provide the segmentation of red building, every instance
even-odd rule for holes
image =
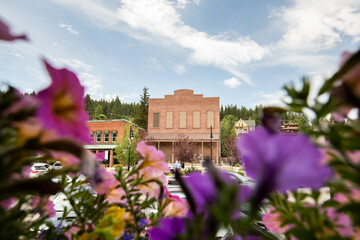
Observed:
[[[173,162],[176,160],[174,154],[174,143],[178,138],[179,134],[183,134],[189,137],[192,141],[197,142],[199,149],[197,156],[197,160],[201,160],[206,156],[211,156],[210,139],[210,132],[212,127],[213,140],[212,141],[212,155],[214,160],[218,163],[220,152],[220,101],[219,97],[205,97],[201,94],[194,94],[194,90],[182,89],[174,91],[174,95],[167,95],[163,98],[149,98],[148,125],[148,131],[149,137],[153,139],[157,144],[158,149],[164,152],[167,162]]]
[[[109,165],[111,168],[114,164],[114,150],[118,142],[122,139],[123,135],[123,131],[124,127],[130,127],[130,126],[139,128],[139,133],[142,135],[146,132],[142,129],[137,127],[136,125],[129,121],[124,119],[115,119],[113,120],[94,120],[88,121],[88,127],[90,132],[90,136],[92,144],[88,145],[85,145],[85,148],[97,153],[100,152],[105,152],[105,159],[109,161]]]

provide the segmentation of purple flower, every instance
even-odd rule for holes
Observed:
[[[171,240],[175,239],[177,235],[180,235],[184,233],[185,229],[185,219],[183,218],[165,218],[160,221],[160,222],[158,226],[153,228],[149,231],[150,237],[150,239],[155,240]]]
[[[7,24],[0,19],[0,40],[11,41],[13,41],[19,39],[28,40],[26,36],[27,35],[14,35],[10,33],[10,30]]]
[[[41,104],[37,112],[37,116],[42,122],[47,129],[55,130],[60,136],[69,138],[80,141],[82,143],[89,143],[90,141],[87,125],[88,116],[85,110],[84,103],[84,88],[75,74],[67,69],[57,69],[52,67],[49,63],[44,60],[46,68],[52,80],[52,84],[47,88],[38,93],[37,98]]]
[[[184,178],[184,182],[188,187],[191,195],[195,204],[196,211],[199,215],[199,213],[203,213],[205,209],[205,205],[214,202],[217,196],[217,192],[216,187],[214,183],[209,174],[205,174],[203,175],[199,173],[192,173],[194,174],[190,174],[188,178]]]
[[[325,180],[331,176],[330,170],[327,167],[320,165],[321,155],[317,148],[314,146],[306,136],[299,135],[293,136],[273,134],[269,133],[266,129],[262,128],[245,135],[238,139],[237,146],[241,152],[247,174],[257,182],[257,191],[261,191],[264,196],[275,190],[282,191],[295,189],[299,187],[305,187],[318,188],[322,186]]]

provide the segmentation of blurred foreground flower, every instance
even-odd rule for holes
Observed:
[[[81,142],[82,143],[90,143],[89,132],[87,126],[88,117],[84,107],[84,88],[75,74],[67,69],[54,69],[48,62],[44,60],[46,68],[52,80],[52,84],[47,88],[38,93],[37,97],[41,105],[39,107],[37,114],[38,117],[42,122],[46,128],[55,130],[61,137],[70,138]]]
[[[28,40],[27,36],[23,34],[19,35],[14,35],[10,33],[10,31],[9,27],[5,22],[0,19],[0,40],[11,41],[19,39],[26,40]]]
[[[177,239],[176,237],[184,233],[185,231],[185,219],[183,218],[164,218],[164,219],[160,221],[160,222],[158,226],[159,227],[153,228],[149,231],[150,237],[153,240],[172,240]]]
[[[140,162],[136,165],[140,168],[151,167],[159,171],[165,172],[169,172],[169,168],[168,164],[165,160],[165,157],[163,152],[159,150],[158,150],[153,146],[148,146],[144,141],[140,141],[137,146],[136,149],[144,158],[144,160],[138,161]]]
[[[326,179],[332,176],[331,171],[326,167],[321,165],[321,154],[306,136],[298,135],[294,136],[271,134],[264,128],[260,128],[239,138],[237,145],[242,155],[246,171],[249,177],[253,178],[257,184],[255,194],[258,201],[266,197],[270,192],[278,190],[282,192],[286,190],[292,190],[301,187],[308,187],[316,189],[322,187]]]

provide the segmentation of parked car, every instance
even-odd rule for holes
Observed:
[[[32,171],[30,175],[31,177],[35,177],[46,173],[50,171],[51,168],[49,164],[45,163],[34,163],[32,167],[31,168]]]
[[[60,161],[57,161],[53,164],[52,169],[57,170],[62,168],[62,165]]]

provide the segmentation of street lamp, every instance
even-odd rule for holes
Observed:
[[[131,141],[133,138],[133,132],[131,127],[131,123],[130,125],[129,138],[128,153],[129,153],[128,156],[128,171],[130,171],[130,153]]]
[[[211,162],[213,160],[212,157],[212,142],[213,138],[212,129],[212,124],[211,126],[210,138],[211,142]]]

